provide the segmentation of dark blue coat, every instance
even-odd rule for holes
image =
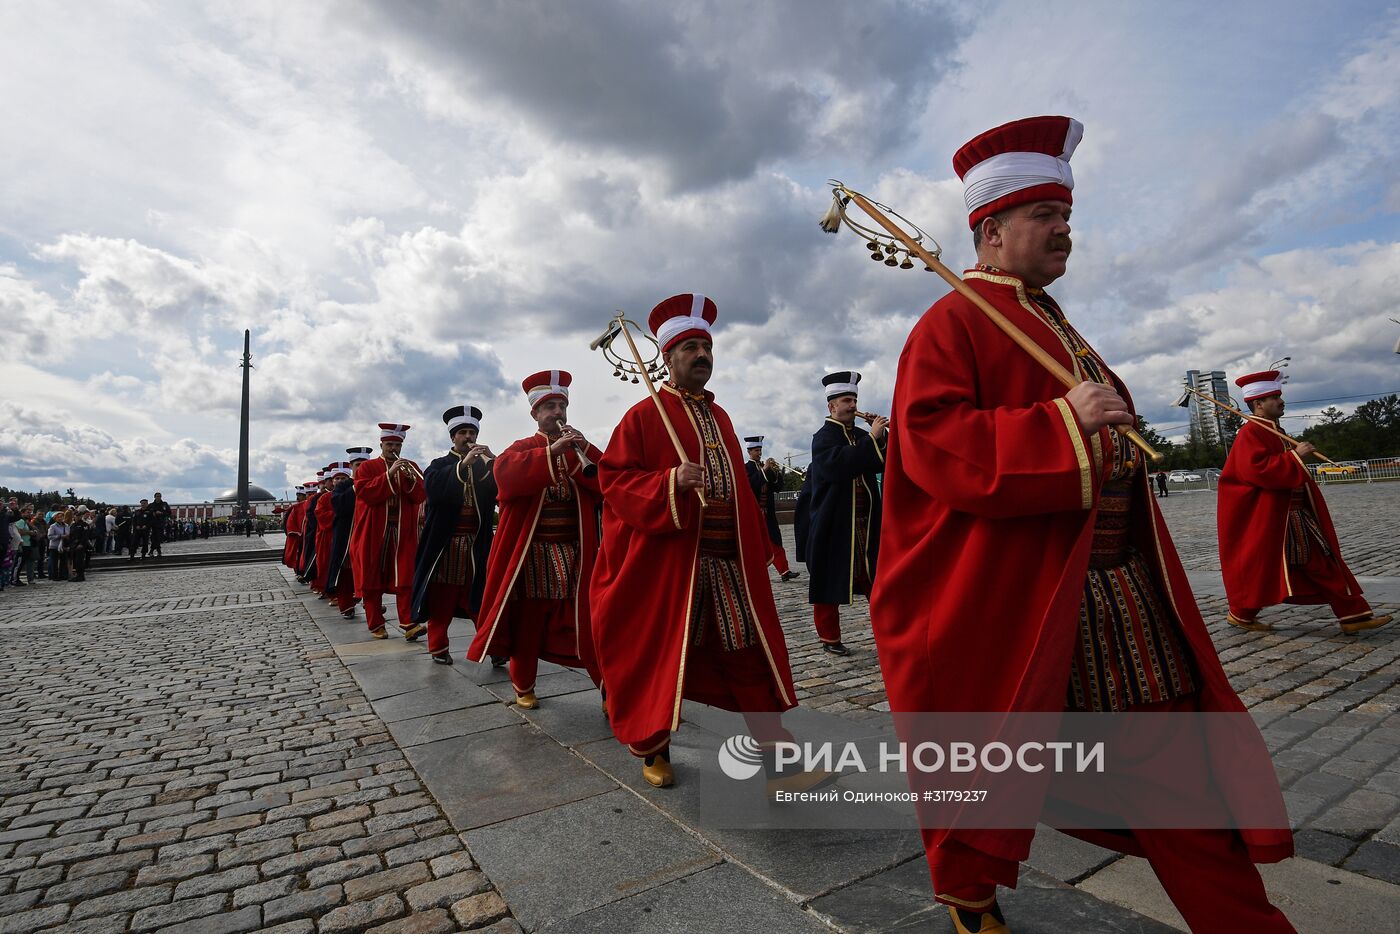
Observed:
[[[300,579],[309,580],[314,577],[316,566],[315,543],[316,539],[317,523],[315,512],[315,504],[323,492],[318,491],[307,497],[306,504],[305,521],[302,544]]]
[[[346,567],[349,559],[348,554],[355,507],[355,493],[353,480],[334,486],[330,494],[334,513],[331,550],[326,592],[330,593],[336,588],[341,570]]]
[[[782,545],[781,533],[776,513],[775,494],[781,483],[782,475],[780,470],[769,473],[750,459],[744,464],[749,483],[764,515],[769,537],[773,544]]]
[[[811,464],[798,499],[795,526],[798,559],[805,562],[809,570],[809,602],[846,605],[852,601],[857,560],[866,560],[872,583],[876,572],[881,516],[881,496],[878,476],[884,469],[884,444],[875,442],[863,428],[845,426],[829,417],[813,437]],[[872,500],[865,555],[854,554],[855,483],[864,483]]]
[[[429,614],[427,595],[430,582],[438,560],[451,539],[465,498],[465,487],[457,472],[461,457],[450,451],[447,455],[433,460],[424,472],[426,499],[424,524],[420,534],[416,555],[412,595],[412,620],[416,623],[427,623]],[[470,468],[480,526],[473,547],[474,571],[469,610],[455,614],[460,618],[475,618],[479,612],[486,581],[487,562],[493,537],[497,490],[491,465],[478,459]]]

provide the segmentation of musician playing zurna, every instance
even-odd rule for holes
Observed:
[[[782,468],[771,457],[765,462],[762,457],[764,436],[746,436],[744,440],[748,456],[745,466],[748,481],[763,514],[771,546],[771,562],[783,581],[793,580],[800,575],[791,569],[783,546],[781,533],[776,512],[776,495],[782,483]]]
[[[1302,460],[1316,449],[1306,441],[1295,448],[1260,424],[1247,420],[1231,447],[1219,482],[1217,525],[1222,574],[1229,603],[1228,623],[1252,631],[1268,631],[1273,627],[1259,619],[1260,608],[1280,604],[1329,604],[1344,634],[1380,627],[1393,619],[1388,615],[1376,617],[1342,556],[1338,538],[1321,490]],[[1276,428],[1285,408],[1279,370],[1251,374],[1235,380],[1251,413]]]
[[[668,297],[651,311],[649,322],[671,375],[659,391],[659,405],[647,398],[626,411],[598,467],[603,495],[603,545],[592,580],[593,629],[611,725],[617,739],[643,761],[643,778],[654,786],[673,784],[669,745],[671,734],[680,724],[683,698],[747,714],[751,732],[760,743],[775,736],[777,712],[793,707],[795,696],[786,648],[766,570],[771,550],[763,518],[742,471],[743,455],[730,420],[705,387],[713,372],[712,326],[718,311],[713,301],[697,293]],[[663,410],[686,454],[682,460],[668,436]]]
[[[916,324],[900,354],[883,490],[889,516],[872,603],[872,621],[891,707],[895,713],[1090,711],[1116,713],[1245,712],[1220,663],[1136,451],[1115,428],[1136,420],[1125,387],[1044,290],[1064,274],[1070,252],[1071,158],[1083,126],[1067,117],[1036,117],[1000,126],[972,139],[953,158],[962,181],[979,265],[965,274],[966,284],[1081,381],[1070,390],[1008,337],[968,296],[956,291],[937,302]],[[1165,791],[1205,813],[1228,814],[1270,803],[1278,821],[1264,826],[1226,818],[1191,829],[1146,829],[1136,817],[1143,812],[1111,796],[1093,803],[1119,831],[1069,830],[1094,842],[1145,857],[1192,931],[1287,932],[1294,928],[1268,900],[1254,861],[1279,861],[1293,853],[1280,793],[1258,731],[1250,724],[1230,745],[1199,737],[1200,769]],[[935,898],[949,906],[957,932],[1007,932],[995,887],[1015,884],[1035,827],[1007,829],[935,826],[922,830]],[[1118,788],[1144,790],[1168,764],[1151,745],[1138,758],[1106,756]],[[1251,766],[1257,763],[1247,795],[1221,792],[1229,776]],[[1160,721],[1175,718],[1140,719],[1140,730]]]
[[[361,465],[368,461],[372,452],[372,448],[359,446],[346,449],[348,460],[342,464],[337,473],[336,484],[331,494],[334,517],[330,564],[327,582],[327,593],[334,594],[337,607],[345,619],[353,618],[355,605],[358,601],[350,552],[354,520],[356,513],[356,496],[354,478]]]
[[[841,370],[822,379],[829,415],[812,439],[811,463],[798,503],[795,528],[799,558],[807,564],[809,575],[809,601],[812,605],[815,628],[826,653],[839,656],[849,654],[841,635],[839,608],[852,603],[856,594],[869,597],[876,571],[881,523],[881,495],[878,475],[883,472],[888,421],[885,417],[874,417],[869,432],[856,426],[860,372]]]
[[[489,562],[476,635],[467,653],[468,660],[509,656],[509,671],[518,706],[530,710],[538,706],[535,685],[539,658],[563,665],[586,668],[597,684],[587,590],[598,548],[597,513],[601,498],[596,465],[603,455],[567,422],[571,373],[548,369],[531,375],[522,382],[538,431],[511,444],[493,463],[500,507],[500,521]]]
[[[428,650],[435,663],[451,665],[448,630],[453,618],[476,618],[480,608],[494,529],[497,489],[490,461],[494,456],[489,447],[478,443],[482,414],[478,407],[461,405],[442,413],[453,446],[445,455],[432,461],[424,474],[426,497],[425,519],[415,559],[412,594],[412,622],[427,626]]]
[[[382,597],[386,592],[396,597],[399,630],[410,640],[422,634],[427,627],[412,622],[412,583],[421,508],[426,496],[419,465],[400,456],[409,425],[380,422],[380,456],[362,462],[354,474],[355,512],[351,541],[351,559],[357,596],[363,598],[367,628],[377,637],[385,631],[386,621]]]

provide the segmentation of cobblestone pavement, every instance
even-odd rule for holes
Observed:
[[[356,684],[287,588],[285,579],[270,565],[193,571],[112,572],[86,584],[45,584],[8,594],[2,602],[5,649],[0,658],[0,854],[0,930],[240,932],[520,930]],[[184,596],[220,588],[230,600]],[[204,599],[219,612],[190,613]],[[41,622],[60,617],[76,622],[62,627]]]
[[[1358,637],[1340,634],[1327,607],[1276,607],[1266,613],[1276,632],[1252,635],[1226,625],[1227,605],[1216,577],[1214,585],[1196,586],[1197,600],[1230,680],[1258,721],[1272,752],[1297,835],[1298,855],[1400,884],[1400,641],[1400,623]],[[790,650],[801,704],[858,719],[880,716],[888,708],[864,601],[843,610],[843,637],[853,654],[839,659],[822,653],[812,627],[804,566],[802,579],[773,585]],[[1394,594],[1400,577],[1400,483],[1332,484],[1324,490],[1348,564],[1358,576],[1389,578],[1387,593]],[[1219,572],[1214,492],[1179,493],[1159,500],[1186,568],[1196,572]],[[1400,612],[1395,602],[1372,601],[1378,612]],[[784,527],[788,556],[794,555],[790,527]]]

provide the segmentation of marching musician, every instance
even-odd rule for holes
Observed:
[[[1316,450],[1306,441],[1294,447],[1254,421],[1246,421],[1231,447],[1219,483],[1217,525],[1222,574],[1229,603],[1228,623],[1250,631],[1268,631],[1273,627],[1259,619],[1260,608],[1281,603],[1309,605],[1329,604],[1342,631],[1349,634],[1380,627],[1391,621],[1391,615],[1376,617],[1341,554],[1338,538],[1320,489],[1302,459]],[[1243,376],[1236,381],[1252,414],[1277,428],[1285,408],[1279,371],[1273,370]]]
[[[345,619],[353,618],[357,599],[350,551],[356,507],[354,477],[361,464],[367,462],[372,452],[370,447],[353,447],[345,450],[349,459],[341,464],[337,472],[336,484],[331,494],[333,514],[333,530],[326,593],[333,594],[336,605]]]
[[[357,595],[363,599],[367,626],[371,634],[384,633],[386,622],[383,606],[384,593],[396,596],[399,630],[412,641],[427,628],[411,621],[412,584],[421,506],[426,496],[418,464],[400,455],[410,425],[379,422],[380,456],[361,462],[354,475],[355,511],[351,542],[351,563]]]
[[[534,687],[540,658],[565,666],[585,668],[597,684],[587,588],[598,548],[597,513],[601,499],[596,465],[603,455],[567,422],[571,373],[548,369],[528,376],[522,383],[538,431],[511,444],[492,464],[500,506],[500,522],[489,561],[476,635],[467,653],[468,660],[507,656],[517,705],[528,710],[539,706]]]
[[[812,459],[798,504],[795,528],[799,556],[807,565],[809,573],[809,601],[813,607],[814,625],[825,652],[842,657],[849,652],[841,637],[839,606],[850,605],[857,593],[869,597],[876,571],[881,523],[881,495],[878,475],[883,473],[888,419],[874,416],[869,433],[856,426],[860,372],[842,371],[826,375],[822,381],[829,415],[812,439]]]
[[[303,534],[302,548],[297,569],[299,581],[308,585],[315,591],[314,580],[317,568],[315,559],[318,530],[318,520],[316,508],[325,486],[325,470],[317,470],[315,481],[308,484],[308,494],[303,515]]]
[[[763,514],[772,548],[771,562],[783,581],[789,581],[799,576],[798,572],[791,570],[783,546],[781,533],[776,512],[775,498],[782,481],[782,468],[771,457],[765,462],[762,456],[764,436],[748,436],[744,439],[749,459],[745,463],[747,479]]]
[[[1036,117],[999,126],[971,140],[953,158],[965,195],[979,265],[965,274],[967,285],[1082,381],[1068,391],[960,291],[941,298],[916,324],[899,359],[883,492],[891,521],[885,528],[880,574],[872,596],[872,621],[893,712],[1245,712],[1222,669],[1136,451],[1113,426],[1131,426],[1136,418],[1123,385],[1044,290],[1065,272],[1070,251],[1071,156],[1083,132],[1080,123],[1065,117]],[[1270,905],[1254,861],[1279,861],[1293,852],[1287,823],[1260,828],[1142,829],[1114,800],[1096,802],[1127,830],[1116,833],[1073,830],[1097,843],[1145,856],[1192,931],[1292,932],[1285,915]],[[1030,826],[1016,829],[924,828],[923,837],[936,898],[949,906],[956,932],[1006,932],[995,887],[1014,884],[1035,832]],[[1265,748],[1251,724],[1253,746],[1201,744],[1207,757],[1241,770],[1253,748],[1268,777],[1249,789],[1250,803],[1284,807]],[[1123,787],[1137,787],[1170,763],[1155,762],[1150,750],[1144,760],[1122,764],[1108,756]],[[1212,809],[1235,815],[1243,800],[1221,794],[1218,774],[1200,775],[1200,795]],[[1171,790],[1195,803],[1195,785]]]
[[[330,567],[333,562],[332,553],[335,514],[332,495],[340,478],[342,469],[348,470],[348,465],[338,461],[327,465],[324,469],[321,495],[317,498],[315,507],[316,528],[314,574],[312,588],[323,600],[332,600],[334,595],[326,588]]]
[[[295,493],[295,502],[283,515],[285,540],[282,564],[297,572],[302,546],[302,538],[308,492],[304,484],[297,486]]]
[[[594,636],[613,734],[643,763],[643,779],[657,787],[674,783],[669,745],[672,732],[680,725],[683,698],[746,714],[756,740],[771,741],[779,728],[776,713],[794,707],[794,691],[786,647],[766,570],[772,549],[762,515],[739,470],[744,458],[730,420],[705,387],[713,372],[711,328],[718,314],[714,301],[697,293],[668,297],[653,309],[648,321],[671,375],[655,399],[646,399],[629,408],[615,430],[598,468],[603,496],[603,543],[591,587]],[[669,420],[686,455],[679,457],[665,427]]]
[[[458,405],[443,413],[452,446],[448,453],[432,461],[423,476],[426,495],[425,519],[415,558],[412,595],[412,623],[427,625],[428,651],[435,663],[451,665],[448,630],[453,618],[477,618],[480,609],[493,535],[497,493],[490,447],[477,443],[483,413],[478,407]]]

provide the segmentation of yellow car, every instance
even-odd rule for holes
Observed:
[[[1325,464],[1317,467],[1316,471],[1319,475],[1330,476],[1344,476],[1362,473],[1362,469],[1354,465],[1342,464]]]

